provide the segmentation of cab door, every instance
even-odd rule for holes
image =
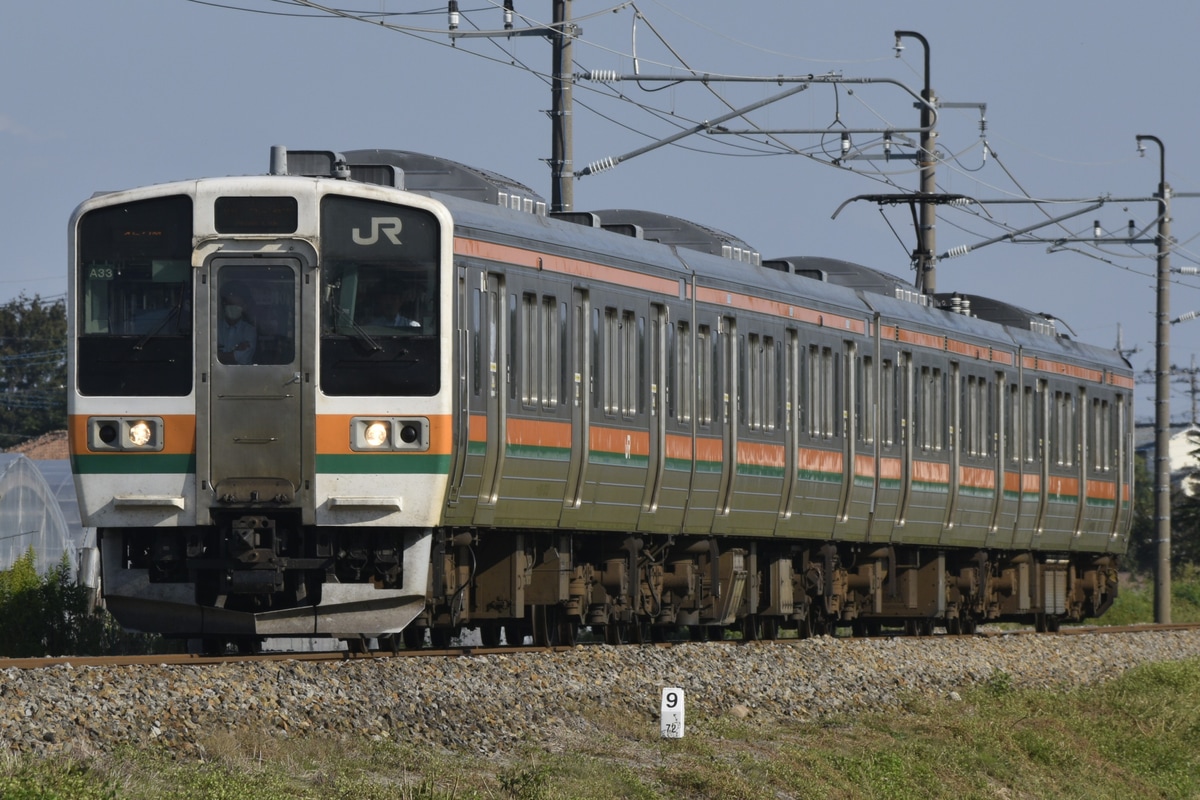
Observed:
[[[213,493],[213,507],[293,507],[304,480],[302,345],[300,304],[303,273],[301,263],[295,259],[254,259],[214,259],[209,270],[208,313],[210,331],[208,391],[210,430],[198,430],[198,470],[206,477]]]

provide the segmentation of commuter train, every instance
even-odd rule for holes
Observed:
[[[1080,343],[1060,332],[1054,318],[981,297],[922,294],[898,278],[834,258],[767,259],[728,233],[658,213],[622,209],[552,215],[529,189],[488,171],[402,150],[292,151],[275,147],[267,175],[199,179],[100,194],[79,205],[70,222],[69,401],[71,457],[84,524],[97,527],[105,605],[126,628],[252,649],[266,637],[336,637],[355,647],[443,645],[464,629],[478,629],[483,642],[570,643],[584,629],[613,643],[740,632],[749,638],[881,630],[971,632],[984,621],[1018,621],[1046,629],[1103,613],[1116,596],[1118,559],[1128,546],[1133,468],[1131,367],[1117,352]]]

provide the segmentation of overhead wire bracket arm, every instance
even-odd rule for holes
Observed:
[[[952,248],[939,256],[940,261],[963,255],[988,245],[1003,241],[1011,241],[1018,244],[1016,237],[1047,226],[1052,225],[1101,208],[1108,201],[1102,198],[1085,208],[1081,209],[1016,230],[1008,232],[1002,235],[971,245],[962,245]]]
[[[799,93],[809,88],[811,84],[803,83],[770,97],[732,111],[712,120],[708,120],[653,143],[618,156],[612,156],[591,163],[581,171],[575,173],[576,178],[597,173],[614,167],[618,164],[704,130],[708,127],[757,109],[774,102]]]
[[[891,205],[905,204],[913,206],[918,203],[930,203],[942,205],[951,204],[965,205],[979,202],[972,198],[959,194],[945,194],[927,195],[919,193],[895,193],[891,194],[875,194],[861,195],[849,198],[840,205],[830,217],[834,220],[846,206],[855,201],[864,200],[882,205],[886,204]]]

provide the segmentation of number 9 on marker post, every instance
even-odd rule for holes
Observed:
[[[679,688],[663,688],[661,698],[661,719],[660,732],[662,738],[684,738],[684,691]]]

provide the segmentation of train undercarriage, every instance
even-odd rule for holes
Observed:
[[[743,541],[733,538],[631,535],[619,540],[584,534],[549,535],[515,531],[435,533],[428,604],[401,637],[407,647],[420,646],[426,639],[437,648],[465,629],[478,628],[484,645],[519,644],[528,636],[537,645],[569,645],[586,628],[610,643],[722,638],[730,631],[750,639],[773,639],[788,629],[801,638],[847,628],[861,637],[899,628],[910,635],[930,635],[936,627],[951,633],[971,633],[984,622],[1017,622],[1054,632],[1061,624],[1101,615],[1117,595],[1117,558],[1090,554],[1054,554],[836,543]]]
[[[360,651],[374,637],[383,649],[447,647],[461,632],[477,628],[482,645],[571,645],[584,632],[609,643],[723,639],[728,631],[747,639],[774,639],[786,632],[801,638],[847,629],[863,637],[895,630],[926,636],[939,627],[952,634],[972,632],[985,622],[1015,622],[1054,632],[1061,624],[1101,615],[1117,595],[1117,558],[1109,555],[999,551],[839,542],[752,540],[733,537],[536,532],[527,530],[308,529],[276,515],[233,515],[217,527],[181,536],[167,529],[124,530],[120,550],[103,543],[108,607],[126,627],[200,639],[209,651],[231,642],[243,650],[255,650],[267,636],[334,636]]]

